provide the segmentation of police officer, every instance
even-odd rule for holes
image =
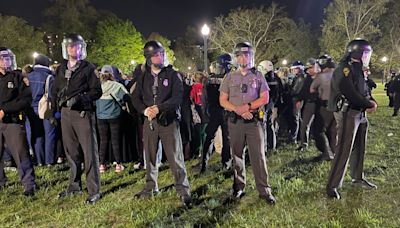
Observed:
[[[25,121],[25,116],[24,111],[30,107],[31,99],[32,99],[29,84],[26,79],[24,81],[22,74],[16,71],[16,61],[15,56],[11,50],[2,46],[0,49],[0,130],[0,157],[2,159],[5,145],[6,143],[16,163],[21,181],[24,187],[24,196],[33,196],[35,192],[36,187],[34,171],[28,150],[28,146],[26,138],[26,134],[24,125]],[[0,165],[0,187],[4,187],[7,180],[4,170],[4,164],[1,160]]]
[[[321,139],[320,141],[316,141],[316,146],[322,153],[319,159],[322,160],[332,160],[333,158],[334,149],[336,142],[336,122],[333,113],[327,109],[329,96],[330,96],[330,85],[332,77],[333,72],[336,66],[331,56],[326,54],[321,56],[320,56],[317,62],[320,68],[321,72],[317,74],[310,87],[310,92],[318,95],[318,97],[315,114],[315,120],[314,129],[315,137]]]
[[[263,75],[254,69],[254,53],[251,44],[247,42],[242,42],[235,45],[235,54],[239,69],[226,75],[220,87],[220,103],[223,108],[230,112],[230,119],[228,123],[232,153],[234,164],[234,172],[233,197],[240,199],[244,194],[244,189],[246,184],[244,154],[244,147],[247,143],[251,163],[257,188],[260,198],[271,204],[275,204],[275,199],[271,192],[271,188],[268,181],[268,176],[264,148],[264,139],[263,120],[260,121],[259,109],[268,103],[269,97],[269,88]]]
[[[82,36],[75,34],[69,34],[64,37],[62,44],[62,51],[64,60],[56,70],[56,75],[53,92],[53,96],[61,113],[61,125],[63,142],[66,155],[70,168],[70,176],[69,185],[67,189],[59,194],[60,199],[77,193],[81,193],[82,189],[81,177],[82,171],[81,165],[82,159],[81,151],[83,152],[83,156],[86,179],[86,184],[89,195],[85,203],[91,204],[95,203],[101,198],[100,191],[99,164],[98,149],[95,126],[95,113],[94,102],[101,97],[102,91],[100,81],[95,73],[95,66],[86,60],[86,44]]]
[[[219,102],[219,98],[220,94],[219,89],[222,82],[224,76],[231,71],[231,65],[232,59],[229,54],[221,54],[217,59],[215,69],[215,73],[212,73],[207,81],[205,82],[203,96],[203,112],[206,117],[209,121],[205,131],[206,133],[206,138],[203,146],[201,170],[200,172],[203,173],[205,172],[208,161],[213,151],[214,145],[213,140],[215,137],[215,133],[220,125],[222,132],[222,145],[223,143],[221,154],[222,158],[221,162],[224,169],[229,169],[231,166],[231,156],[229,142],[229,138],[227,121],[224,110],[221,106]]]
[[[260,62],[257,68],[264,76],[267,82],[270,89],[269,93],[270,97],[269,102],[265,107],[266,118],[267,122],[266,125],[267,147],[270,149],[276,149],[277,139],[276,133],[276,129],[278,113],[278,107],[282,101],[283,85],[281,79],[275,75],[273,64],[270,60],[265,60]]]
[[[317,65],[316,59],[310,58],[307,62],[305,67],[306,69],[306,73],[305,78],[300,91],[297,96],[297,101],[302,101],[302,110],[301,115],[300,130],[299,134],[300,144],[297,150],[302,151],[306,150],[308,146],[309,138],[309,134],[311,126],[314,120],[316,105],[317,97],[315,93],[310,93],[310,87],[319,69]],[[321,140],[320,138],[315,138],[316,141]]]
[[[291,69],[292,73],[288,83],[290,92],[291,100],[286,104],[284,104],[288,107],[287,118],[288,126],[290,135],[289,136],[289,143],[296,144],[297,142],[298,134],[300,126],[301,110],[301,106],[302,104],[298,96],[299,96],[302,87],[305,79],[304,74],[304,64],[300,61],[296,61],[292,63]]]
[[[400,108],[400,74],[396,76],[395,76],[391,83],[390,88],[390,90],[393,94],[393,107],[394,111],[392,116],[398,116],[398,112]]]
[[[181,103],[183,90],[182,79],[179,73],[172,69],[171,65],[165,66],[166,61],[165,50],[161,43],[157,41],[148,41],[144,47],[144,55],[146,59],[146,64],[144,74],[138,76],[136,88],[133,94],[133,103],[137,111],[145,115],[144,130],[143,128],[146,166],[146,185],[143,190],[134,196],[138,198],[148,198],[158,191],[158,186],[157,182],[158,174],[158,167],[156,163],[156,157],[160,138],[165,152],[165,153],[175,180],[175,188],[181,198],[183,204],[187,207],[191,205],[190,189],[183,157],[182,143],[180,134],[178,121],[179,115],[179,106]]]
[[[386,91],[386,95],[387,95],[389,99],[389,103],[388,105],[389,107],[393,107],[393,92],[392,88],[393,82],[396,76],[396,72],[392,70],[391,72],[391,76],[390,80],[386,83],[385,82],[384,90]]]
[[[347,46],[345,55],[334,72],[331,83],[331,93],[328,102],[328,109],[335,112],[334,114],[337,124],[337,145],[334,158],[328,180],[327,187],[327,193],[328,197],[340,199],[341,197],[337,189],[342,186],[346,168],[349,159],[350,157],[350,174],[353,184],[368,189],[376,188],[377,186],[369,182],[364,178],[363,171],[363,167],[368,126],[368,121],[366,116],[366,112],[374,112],[378,106],[371,96],[369,96],[363,73],[363,67],[368,67],[372,52],[372,48],[366,40],[360,39],[354,39]]]

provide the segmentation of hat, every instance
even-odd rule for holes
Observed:
[[[49,58],[45,55],[40,54],[38,55],[34,58],[34,65],[40,65],[49,67],[51,61],[50,58]]]
[[[109,73],[113,75],[114,75],[114,73],[113,69],[111,65],[104,65],[101,69],[100,73],[102,74]]]

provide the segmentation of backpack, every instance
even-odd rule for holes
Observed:
[[[49,97],[49,82],[52,76],[53,75],[49,74],[46,80],[45,85],[45,91],[42,97],[39,101],[38,106],[38,114],[40,119],[49,119],[51,118],[53,113],[51,105],[51,101]]]

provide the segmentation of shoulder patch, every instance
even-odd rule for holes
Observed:
[[[343,73],[345,77],[348,77],[350,72],[350,69],[348,67],[344,67],[346,68],[343,68]]]

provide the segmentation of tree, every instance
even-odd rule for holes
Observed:
[[[374,48],[378,61],[375,62],[374,66],[383,71],[388,75],[390,69],[395,69],[398,71],[400,68],[400,12],[400,1],[391,0],[386,6],[391,8],[386,13],[381,16],[381,36]],[[382,59],[385,55],[388,58],[387,62],[383,62]]]
[[[99,65],[111,64],[116,66],[125,72],[133,71],[133,67],[132,59],[136,63],[140,63],[144,62],[143,51],[144,41],[141,35],[130,21],[123,21],[114,17],[113,19],[109,19],[99,22],[96,28],[96,41],[92,44],[91,53],[88,54],[89,60]]]
[[[77,33],[83,36],[83,37],[88,44],[89,54],[90,54],[91,43],[95,38],[96,26],[99,21],[118,18],[115,15],[107,11],[98,11],[89,4],[89,0],[55,0],[54,3],[44,10],[45,22],[43,23],[43,27],[48,34],[58,38],[53,41],[57,44],[53,47],[54,59],[58,60],[62,59],[61,52],[61,43],[64,35],[70,33]]]
[[[20,18],[13,16],[0,16],[0,40],[1,46],[8,47],[13,51],[16,56],[17,62],[20,67],[26,64],[31,64],[33,60],[32,56],[33,52],[45,53],[46,48],[43,39],[43,33],[34,29],[34,27],[29,25],[26,21]]]
[[[321,51],[328,53],[338,60],[343,54],[346,44],[352,40],[358,37],[364,38],[371,41],[380,33],[380,29],[378,23],[381,16],[386,11],[385,4],[390,0],[334,0],[327,8],[325,12],[326,16],[323,22],[322,29],[322,36],[320,40]]]
[[[236,43],[246,41],[248,41],[254,46],[256,63],[266,59],[274,59],[285,58],[289,56],[294,59],[298,59],[303,56],[308,56],[312,55],[314,51],[302,48],[301,56],[293,50],[302,46],[308,47],[312,46],[312,39],[307,39],[312,35],[308,26],[303,23],[300,26],[306,31],[300,31],[296,23],[291,19],[287,17],[284,9],[273,2],[269,7],[250,8],[246,9],[241,7],[234,9],[226,16],[220,16],[215,19],[211,27],[211,32],[210,39],[212,48],[220,52],[231,52]],[[307,34],[307,37],[302,36]]]
[[[174,65],[177,69],[184,71],[188,70],[191,71],[196,71],[199,69],[203,68],[203,56],[200,49],[200,45],[196,45],[201,41],[198,40],[199,36],[199,31],[194,27],[188,27],[184,37],[181,37],[176,40],[174,51],[176,58]]]
[[[147,39],[148,41],[153,40],[155,40],[161,43],[164,47],[165,48],[167,57],[169,64],[173,65],[175,60],[175,58],[174,51],[170,48],[171,44],[171,41],[165,37],[164,37],[157,33],[151,33],[148,39]]]
[[[45,22],[43,25],[47,32],[50,32],[61,35],[64,33],[78,33],[87,39],[92,38],[95,32],[97,22],[99,18],[99,14],[94,7],[89,5],[89,0],[55,0],[53,5],[50,5],[44,12],[45,18]]]

